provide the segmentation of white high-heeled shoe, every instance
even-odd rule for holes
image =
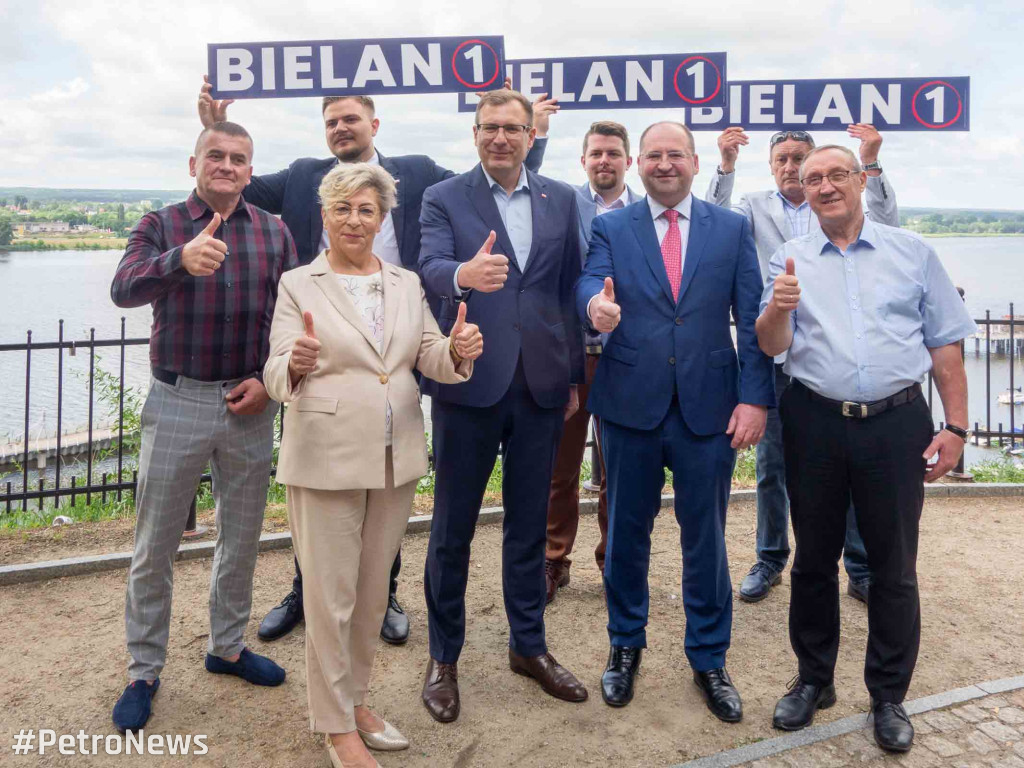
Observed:
[[[332,740],[329,734],[325,734],[325,742],[329,752],[329,754],[333,768],[353,768],[353,764],[342,761],[335,748]],[[381,768],[374,758],[373,763],[373,768]]]
[[[397,751],[409,748],[411,742],[399,732],[397,728],[387,721],[382,719],[384,730],[376,732],[363,731],[357,728],[357,732],[365,745],[370,749],[380,751]]]

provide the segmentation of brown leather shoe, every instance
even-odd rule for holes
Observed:
[[[432,717],[439,722],[445,723],[454,721],[458,718],[460,710],[460,701],[457,677],[457,664],[446,664],[430,658],[426,672],[426,676],[422,692],[422,702]]]
[[[546,603],[551,603],[555,597],[558,589],[569,584],[570,580],[569,573],[570,563],[565,560],[545,560],[545,567],[546,593]]]
[[[512,671],[518,674],[532,678],[539,682],[544,691],[555,698],[571,702],[583,702],[589,697],[586,688],[573,674],[563,667],[548,653],[530,658],[522,657],[509,648],[509,664]]]

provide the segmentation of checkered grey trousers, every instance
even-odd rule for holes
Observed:
[[[170,624],[174,559],[185,527],[191,502],[207,464],[211,465],[216,512],[217,538],[211,576],[209,653],[221,657],[233,656],[243,648],[243,634],[250,616],[252,584],[268,488],[276,408],[271,401],[260,415],[240,416],[229,412],[224,395],[240,381],[202,382],[179,376],[175,387],[153,379],[141,416],[142,430],[136,508],[135,548],[128,579],[125,614],[127,647],[132,659],[128,671],[130,680],[158,678],[165,663]]]

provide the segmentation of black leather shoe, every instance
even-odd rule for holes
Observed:
[[[913,745],[914,729],[902,704],[887,702],[872,701],[872,712],[874,719],[874,738],[877,745],[885,751],[903,753],[909,751]]]
[[[848,582],[847,591],[847,595],[866,605],[869,599],[869,590],[870,582],[855,582],[851,580]]]
[[[746,602],[758,602],[764,599],[773,587],[781,583],[781,573],[770,565],[762,561],[757,561],[742,582],[739,593],[740,599]]]
[[[380,637],[383,641],[393,645],[402,645],[408,640],[410,627],[408,618],[398,601],[395,593],[391,593],[389,597],[388,606],[381,626]]]
[[[271,609],[262,621],[258,630],[258,638],[265,641],[272,641],[280,638],[291,632],[304,617],[302,597],[294,591],[290,591],[280,604]]]
[[[693,678],[695,683],[701,691],[709,710],[720,720],[731,723],[738,722],[742,719],[742,705],[740,697],[724,667],[703,672],[693,671]]]
[[[797,731],[812,724],[816,710],[832,707],[836,701],[835,689],[832,683],[825,686],[817,686],[803,681],[798,675],[790,681],[788,693],[779,700],[774,711],[773,724],[775,728],[787,731]]]
[[[634,681],[640,665],[642,654],[642,648],[625,647],[612,645],[606,669],[602,676],[601,685],[602,697],[606,704],[615,707],[624,707],[632,701],[634,690]]]

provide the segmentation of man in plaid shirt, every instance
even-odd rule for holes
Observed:
[[[209,643],[205,663],[208,672],[232,674],[258,685],[280,685],[286,674],[277,664],[246,649],[242,638],[250,612],[253,577],[269,479],[275,413],[261,379],[279,280],[283,272],[298,264],[292,237],[282,221],[242,200],[241,192],[251,178],[252,141],[244,127],[220,121],[201,132],[189,167],[197,187],[185,202],[146,214],[133,231],[112,283],[111,297],[118,307],[154,306],[150,348],[153,380],[141,417],[142,430],[136,508],[135,548],[128,581],[125,618],[130,682],[113,709],[113,722],[121,731],[141,729],[147,721],[165,661],[170,621],[173,563],[194,493],[208,462],[212,470],[218,534],[211,578]]]

